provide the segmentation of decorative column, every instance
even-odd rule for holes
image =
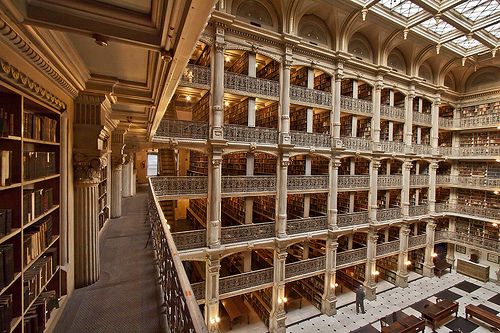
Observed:
[[[211,248],[216,248],[220,246],[221,224],[221,188],[222,174],[221,170],[222,166],[222,154],[220,149],[215,149],[215,147],[210,155],[208,184],[209,188],[207,206],[208,221],[207,226],[207,245]]]
[[[448,263],[454,265],[455,257],[455,244],[451,243],[447,243],[447,255],[446,259]],[[450,233],[449,237],[451,237],[456,231],[456,217],[448,217],[449,221],[448,232]]]
[[[272,307],[269,320],[269,329],[270,333],[285,333],[286,331],[285,325],[286,315],[284,305],[286,301],[285,294],[285,263],[287,255],[286,248],[277,244],[274,251],[274,281],[272,293]]]
[[[216,257],[209,257],[206,262],[206,270],[205,293],[205,298],[206,302],[205,309],[205,320],[209,333],[219,333],[219,324],[220,320],[219,311],[219,290],[220,264],[220,259]]]
[[[336,258],[338,245],[337,241],[337,237],[333,235],[334,234],[329,230],[326,242],[325,276],[324,281],[324,291],[322,297],[321,312],[329,316],[333,316],[336,312],[336,297],[335,293],[336,285]]]
[[[407,218],[409,217],[410,195],[410,172],[412,167],[412,163],[409,161],[405,161],[402,165],[402,190],[401,194],[402,212],[403,218]]]
[[[224,51],[226,46],[224,33],[224,27],[220,24],[216,22],[215,44],[214,42],[215,51],[213,71],[212,102],[211,129],[211,140],[223,140],[223,135],[224,107],[223,109],[224,101]]]
[[[341,164],[340,159],[336,158],[331,158],[329,162],[329,181],[328,204],[328,229],[333,230],[338,229],[337,221],[337,217],[338,211],[337,207],[338,185],[338,169]]]
[[[129,154],[127,154],[125,158],[125,162],[122,167],[122,197],[130,197],[131,195],[131,175],[130,177],[131,172],[131,168],[130,159],[131,161]]]
[[[410,85],[409,92],[406,98],[405,121],[404,127],[404,131],[405,137],[404,135],[405,149],[405,153],[412,153],[412,139],[413,135],[412,131],[413,123],[413,103],[415,96],[415,85]]]
[[[423,266],[423,275],[427,277],[434,277],[434,261],[433,263],[434,257],[434,244],[435,232],[436,224],[432,220],[426,224],[426,239],[425,258]]]
[[[378,236],[376,230],[371,227],[368,232],[367,239],[367,258],[365,274],[365,279],[364,283],[366,299],[371,300],[376,300],[376,283],[375,279],[376,263],[376,258],[377,242]]]
[[[431,120],[432,118],[431,125],[432,125],[431,130],[431,140],[432,154],[435,155],[439,155],[438,145],[439,133],[439,108],[441,101],[440,97],[437,98],[437,99],[433,101],[431,108]]]
[[[277,197],[278,205],[276,222],[276,237],[281,238],[286,238],[287,210],[287,177],[289,161],[289,157],[288,153],[283,153],[281,157],[281,161],[278,161],[279,165],[278,167],[279,171],[277,185]]]
[[[285,145],[291,145],[290,128],[290,73],[292,62],[292,47],[289,45],[287,45],[285,50],[284,59],[281,65],[282,69],[282,73],[281,78],[282,86],[280,99],[281,103],[281,119],[280,140],[280,144]]]
[[[122,168],[125,161],[125,156],[123,153],[125,147],[124,140],[126,130],[122,129],[116,129],[112,134],[112,168],[111,191],[111,218],[117,218],[121,217],[122,213],[122,183],[123,179],[122,172]]]
[[[381,130],[380,125],[381,100],[381,91],[383,88],[383,76],[379,75],[375,84],[373,98],[373,106],[372,129],[372,140],[374,143],[374,149],[380,152],[380,134]]]
[[[378,181],[378,170],[381,164],[379,160],[373,159],[370,162],[370,179],[369,202],[368,201],[369,208],[369,216],[371,223],[377,223],[377,210],[378,206],[377,203]]]
[[[343,62],[339,61],[337,64],[337,68],[332,86],[333,106],[331,120],[332,118],[332,128],[331,132],[333,137],[334,144],[334,148],[342,148],[342,142],[340,138],[341,122],[340,123],[341,113],[341,82],[343,78]]]
[[[429,168],[429,182],[428,195],[429,209],[429,213],[431,214],[435,213],[436,195],[436,185],[437,173],[438,163],[434,161],[430,163]]]
[[[408,260],[408,245],[410,230],[409,225],[403,224],[400,229],[400,234],[399,232],[400,240],[400,245],[398,257],[398,269],[396,273],[396,286],[403,288],[408,287],[408,272],[407,268],[409,263]]]
[[[75,240],[75,287],[79,288],[91,285],[99,279],[100,271],[99,238],[98,203],[98,185],[100,181],[100,171],[106,165],[106,160],[100,157],[89,157],[81,153],[75,153],[73,158],[74,162],[75,198],[74,196]]]

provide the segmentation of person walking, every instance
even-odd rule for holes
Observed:
[[[362,315],[363,314],[365,314],[364,303],[365,294],[364,290],[362,286],[360,286],[356,289],[355,294],[356,292],[356,314],[359,314],[359,309],[361,308]]]

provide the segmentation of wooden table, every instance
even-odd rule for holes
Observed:
[[[435,263],[434,270],[438,272],[437,273],[436,275],[439,277],[441,277],[446,270],[449,269],[451,274],[451,272],[452,264],[449,263],[445,260],[440,260]]]
[[[446,299],[442,299],[435,304],[432,304],[424,308],[421,312],[421,317],[430,323],[434,331],[440,321],[455,313],[456,318],[458,314],[458,303]]]
[[[407,315],[400,311],[398,311],[381,319],[381,329],[382,333],[408,333],[425,332],[425,320],[416,317],[412,315]]]
[[[247,317],[247,322],[249,325],[249,312],[247,307],[240,297],[238,296],[236,297],[230,298],[222,300],[221,302],[230,319],[230,329],[232,329],[232,325],[233,321],[234,320],[241,317],[246,315]]]

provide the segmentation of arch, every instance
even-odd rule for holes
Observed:
[[[393,43],[403,30],[401,29],[397,29],[399,30],[394,30],[385,40],[380,50],[380,59],[386,59],[388,55],[392,50],[394,47],[390,48],[393,44]]]
[[[455,79],[452,73],[450,72],[451,73],[447,73],[444,78],[443,84],[447,87],[452,90],[456,90],[456,86]]]
[[[387,58],[387,66],[402,72],[402,73],[407,74],[407,64],[406,60],[404,56],[400,50],[396,48],[394,48],[389,54]]]
[[[281,25],[280,20],[274,7],[270,2],[263,0],[234,0],[232,8],[232,14],[248,22],[253,25],[260,26],[265,26],[271,28],[276,31],[278,31]]]
[[[434,82],[434,77],[432,69],[430,65],[426,62],[423,62],[419,68],[418,72],[418,76],[432,83]]]
[[[299,20],[297,35],[314,44],[319,44],[324,45],[330,47],[332,46],[332,39],[329,31],[327,26],[323,20],[317,16],[313,14],[306,14]]]
[[[344,21],[340,30],[339,41],[340,41],[339,50],[342,51],[346,51],[348,48],[348,41],[350,41],[349,37],[356,21],[356,20],[361,13],[361,11],[357,10],[353,10],[346,18]]]
[[[418,75],[418,70],[422,63],[423,63],[432,55],[431,52],[435,50],[435,46],[433,45],[428,45],[419,52],[415,58],[412,65],[410,73],[412,75]]]
[[[277,158],[279,157],[279,153],[277,151],[273,151],[260,149],[250,150],[251,149],[237,148],[231,149],[227,148],[229,149],[224,149],[222,156],[228,155],[230,154],[247,153],[251,152],[256,153],[263,153],[272,155],[276,157]],[[206,151],[205,154],[207,154]]]
[[[455,67],[461,61],[459,58],[455,58],[450,60],[441,68],[437,80],[437,84],[443,84],[447,85],[444,82],[448,74],[451,74],[451,69]],[[455,80],[454,83],[456,83]],[[454,81],[454,76],[453,79]]]
[[[372,63],[374,58],[373,49],[370,43],[366,37],[360,33],[355,33],[349,41],[348,46],[348,52],[351,53],[355,56]]]
[[[472,73],[466,81],[466,92],[474,91],[491,88],[498,88],[498,82],[500,82],[500,67],[489,66],[480,69],[474,73]]]

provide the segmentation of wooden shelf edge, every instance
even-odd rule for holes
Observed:
[[[55,271],[54,272],[43,286],[41,287],[39,292],[34,299],[28,306],[27,308],[23,310],[23,316],[27,315],[26,314],[30,309],[36,301],[43,291],[48,285],[54,277],[55,276],[56,276],[60,268],[61,267],[57,266]]]
[[[59,235],[52,237],[54,238],[44,250],[34,259],[23,267],[23,272],[25,272],[39,259],[44,255],[47,250],[48,249],[55,244],[56,241],[59,240],[60,236]],[[24,261],[24,258],[23,259]]]
[[[58,174],[56,174],[39,178],[30,180],[23,181],[23,183],[21,184],[26,185],[34,184],[38,182],[39,182],[56,178],[60,176],[59,172]]]
[[[4,243],[4,242],[18,234],[21,229],[22,228],[12,228],[11,232],[9,234],[5,235],[1,238],[0,239],[0,244]]]
[[[40,215],[25,225],[23,225],[23,229],[24,229],[34,224],[39,221],[45,217],[49,215],[60,207],[59,205],[55,205],[46,212]]]
[[[28,138],[23,137],[23,141],[25,142],[39,144],[49,145],[60,146],[60,143],[58,142],[47,141],[34,139]]]
[[[14,276],[13,280],[6,286],[1,290],[0,291],[0,295],[2,295],[6,290],[12,286],[21,275],[21,272],[17,272]]]
[[[9,135],[7,136],[0,136],[0,139],[8,140],[17,141],[21,141],[21,137],[19,136],[15,136]]]
[[[21,186],[21,183],[16,183],[12,184],[8,186],[0,186],[0,191],[5,190],[6,190],[19,187]]]

